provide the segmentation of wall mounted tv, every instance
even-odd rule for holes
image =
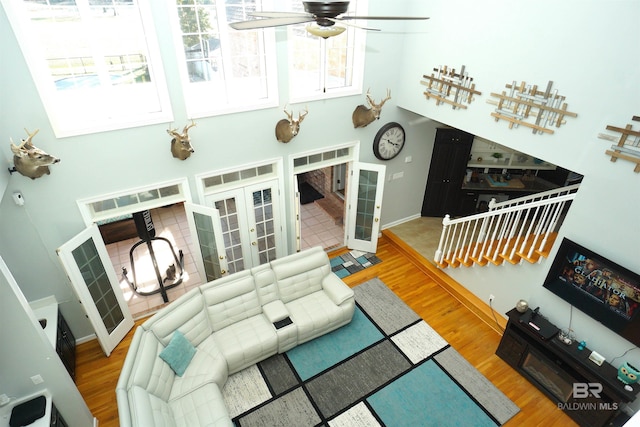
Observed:
[[[562,242],[543,285],[546,288],[634,344],[640,347],[640,274],[635,273],[584,247],[566,238]]]

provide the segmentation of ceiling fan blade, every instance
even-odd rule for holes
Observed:
[[[391,16],[356,16],[344,15],[333,19],[342,20],[426,20],[430,17],[413,17]]]
[[[300,16],[296,17],[285,17],[267,18],[235,22],[228,25],[237,30],[243,30],[263,28],[290,25],[315,21],[313,17],[305,16]]]
[[[277,12],[259,11],[248,13],[248,15],[253,17],[268,18],[277,18],[298,17],[307,17],[313,20],[313,15],[303,12]]]
[[[338,18],[326,18],[329,20],[338,23],[336,22],[340,21],[339,25],[342,25],[359,29],[370,31],[381,31],[381,30],[377,28],[365,27],[357,25],[354,24],[346,21],[344,21]]]

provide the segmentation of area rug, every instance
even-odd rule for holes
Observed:
[[[267,427],[280,426],[286,427],[319,426],[342,427],[387,426],[493,426],[505,424],[520,409],[468,362],[382,282],[376,278],[355,287],[357,308],[351,323],[328,334],[296,347],[285,354],[277,355],[229,377],[222,393],[235,426]]]
[[[325,197],[312,186],[308,182],[304,182],[299,184],[298,190],[300,194],[300,203],[304,205],[305,204],[313,203],[316,199],[317,200],[324,198]]]
[[[332,270],[338,277],[342,278],[376,264],[383,262],[373,253],[364,252],[358,251],[352,251],[330,259],[330,262]]]

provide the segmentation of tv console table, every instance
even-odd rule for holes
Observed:
[[[633,401],[640,390],[640,385],[633,383],[631,391],[625,389],[623,383],[617,379],[617,369],[605,361],[600,367],[588,358],[592,351],[587,348],[578,351],[578,342],[568,345],[560,341],[556,335],[558,328],[539,315],[530,320],[545,332],[556,331],[545,339],[540,332],[529,324],[529,317],[534,313],[529,309],[524,313],[520,313],[514,308],[507,313],[508,322],[496,354],[531,382],[581,426],[603,426],[619,412],[622,403]]]

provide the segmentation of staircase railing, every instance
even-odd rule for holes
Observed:
[[[575,197],[579,184],[564,187],[497,203],[493,198],[489,204],[489,211],[465,217],[452,219],[447,214],[443,220],[443,229],[434,260],[441,267],[478,264],[483,266],[489,262],[499,265],[505,260],[514,264],[526,260],[530,262],[539,262],[539,254],[545,247],[558,228],[568,205]]]

